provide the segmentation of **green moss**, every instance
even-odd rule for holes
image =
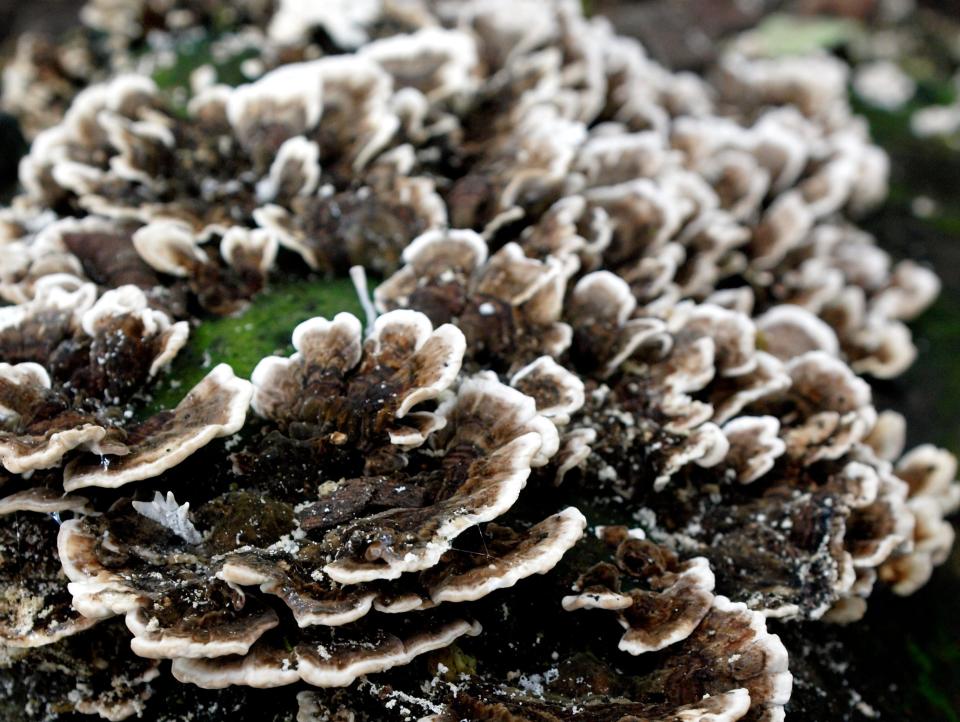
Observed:
[[[931,708],[936,710],[944,716],[940,718],[946,722],[960,722],[960,718],[952,705],[950,695],[941,688],[936,680],[935,672],[937,665],[929,655],[914,642],[910,641],[907,646],[911,660],[919,672],[916,689],[919,694],[927,701]],[[952,644],[951,648],[956,652],[956,645]],[[952,664],[957,665],[957,660],[953,659]]]
[[[248,80],[240,70],[244,61],[258,56],[258,51],[254,48],[245,48],[218,61],[213,57],[212,46],[216,39],[216,35],[206,35],[200,38],[179,39],[173,50],[175,57],[174,63],[168,67],[159,68],[153,74],[153,79],[161,89],[170,92],[180,89],[190,95],[190,76],[196,69],[205,65],[210,65],[215,69],[217,82],[233,86],[240,85]]]
[[[786,14],[773,14],[764,19],[755,29],[745,34],[752,46],[757,48],[762,55],[773,56],[797,55],[835,48],[848,44],[864,34],[861,24],[849,19],[825,17],[801,16]]]
[[[453,683],[458,682],[462,675],[471,676],[477,673],[477,659],[463,651],[456,643],[432,653],[428,659],[427,664],[428,668],[432,674],[441,676],[446,681]]]
[[[218,363],[229,363],[238,376],[249,378],[259,359],[272,354],[288,354],[292,352],[290,340],[293,329],[301,322],[315,316],[331,317],[342,310],[361,315],[361,310],[350,280],[313,278],[277,282],[268,290],[256,297],[246,311],[239,316],[203,319],[199,325],[191,329],[191,336],[186,346],[178,355],[168,372],[156,385],[152,398],[139,409],[139,415],[145,416],[165,408],[171,408]]]

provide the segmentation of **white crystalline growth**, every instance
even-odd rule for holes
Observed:
[[[172,492],[168,492],[165,499],[160,492],[155,492],[154,498],[151,502],[133,501],[132,505],[139,514],[158,523],[167,528],[190,544],[198,544],[202,541],[202,537],[188,518],[189,503],[178,505]]]

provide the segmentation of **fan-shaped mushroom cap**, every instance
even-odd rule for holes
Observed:
[[[49,375],[39,364],[25,362],[17,365],[0,364],[0,410],[4,418],[4,428],[0,435],[0,461],[9,472],[20,473],[56,466],[67,452],[78,447],[96,448],[106,435],[106,429],[92,417],[74,410],[63,396],[52,389]]]
[[[955,532],[952,526],[944,520],[935,501],[922,497],[908,501],[908,506],[914,517],[914,526],[913,551],[902,554],[895,554],[882,565],[879,572],[881,580],[889,584],[895,593],[906,596],[913,593],[929,581],[935,567],[945,561],[955,539]]]
[[[118,113],[128,112],[138,108],[145,109],[150,107],[156,92],[156,85],[146,76],[120,75],[108,83],[88,87],[77,95],[60,124],[39,133],[20,167],[21,180],[28,192],[45,201],[55,201],[63,195],[64,186],[69,187],[73,176],[83,179],[83,161],[87,160],[97,147],[107,142],[106,132],[97,124],[97,117],[103,111]]]
[[[132,237],[133,245],[142,259],[156,271],[169,275],[182,277],[190,275],[193,266],[206,262],[206,255],[198,248],[198,240],[186,224],[174,221],[165,221],[153,223],[138,230]]]
[[[71,253],[56,233],[59,228],[74,223],[73,218],[50,223],[37,233],[29,234],[4,242],[0,247],[4,252],[0,261],[0,296],[13,304],[28,304],[36,295],[38,286],[44,279],[52,276],[61,280],[60,286],[80,286],[79,280],[83,275],[84,270],[78,258]]]
[[[323,85],[323,137],[329,140],[321,146],[324,157],[329,160],[342,158],[344,165],[354,171],[360,171],[380,152],[385,149],[400,126],[400,120],[390,106],[393,89],[393,81],[389,74],[373,60],[358,54],[333,56],[314,61]]]
[[[590,138],[579,148],[575,165],[577,172],[583,174],[582,183],[589,187],[612,186],[638,178],[655,176],[668,163],[670,154],[662,136],[653,131],[629,133],[611,124],[594,128]]]
[[[944,517],[960,507],[960,485],[955,481],[957,462],[952,454],[929,445],[921,445],[905,454],[894,466],[896,476],[906,482],[906,506],[913,518],[911,544],[889,556],[879,568],[880,579],[889,584],[896,594],[908,595],[913,593],[928,581],[935,567],[947,559],[955,538],[953,526]]]
[[[612,265],[618,265],[617,259],[642,256],[647,249],[661,248],[679,229],[689,210],[665,189],[649,179],[634,179],[624,183],[594,188],[584,194],[589,203],[605,210],[616,229],[610,245],[604,255]]]
[[[446,211],[431,179],[393,173],[386,175],[355,191],[327,194],[329,188],[321,189],[321,195],[298,196],[289,202],[290,211],[275,202],[265,205],[252,212],[256,222],[278,238],[280,244],[300,254],[310,267],[333,271],[344,271],[355,264],[386,274],[396,270],[401,252],[410,239],[426,230],[441,227],[446,224]]]
[[[318,186],[321,174],[320,161],[320,149],[317,143],[302,136],[295,136],[285,141],[279,148],[275,158],[271,164],[268,176],[259,182],[256,189],[258,200],[275,202],[300,196],[308,196],[315,192]]]
[[[867,436],[876,419],[876,412],[871,403],[871,392],[866,382],[855,376],[848,366],[823,352],[814,351],[795,358],[786,366],[792,382],[787,394],[798,404],[804,415],[803,421],[785,431],[784,438],[787,444],[787,453],[794,457],[807,459],[808,463],[822,458],[838,458]]]
[[[574,428],[563,433],[560,440],[560,447],[557,454],[554,458],[554,464],[556,471],[553,482],[558,485],[562,482],[567,473],[583,465],[592,452],[591,445],[597,438],[597,431],[592,428]]]
[[[34,512],[44,514],[58,514],[65,511],[89,513],[88,500],[82,497],[61,494],[47,487],[39,486],[12,493],[0,498],[0,515],[4,515],[19,512]]]
[[[798,306],[784,305],[772,308],[756,319],[757,330],[761,334],[764,349],[784,362],[810,351],[820,351],[833,355],[839,354],[839,346],[834,332],[827,324],[808,311]]]
[[[379,579],[395,579],[403,573],[430,568],[449,549],[453,539],[472,525],[497,518],[513,505],[525,483],[531,466],[544,464],[558,449],[558,437],[554,425],[537,413],[533,400],[487,377],[470,378],[461,385],[457,397],[441,406],[440,413],[447,423],[433,438],[440,449],[466,450],[467,473],[453,493],[418,513],[391,512],[348,524],[336,534],[342,541],[339,557],[322,570],[340,584],[352,584]],[[377,527],[390,529],[389,542],[378,541]],[[472,459],[479,452],[484,455]]]
[[[472,36],[462,31],[428,27],[409,34],[400,34],[374,41],[360,49],[359,54],[376,62],[392,76],[397,87],[413,88],[422,93],[431,101],[443,100],[451,96],[468,93],[474,90],[474,76],[477,72],[478,61],[476,42]]]
[[[283,423],[301,422],[317,424],[321,433],[328,428],[333,445],[373,443],[379,433],[386,432],[393,443],[406,448],[421,445],[430,433],[443,424],[442,418],[430,412],[409,413],[414,406],[437,398],[458,376],[465,345],[463,334],[453,326],[446,325],[434,330],[425,315],[411,311],[400,310],[378,316],[366,341],[361,345],[360,322],[350,314],[338,314],[331,322],[318,317],[300,324],[294,331],[293,342],[298,352],[288,359],[273,357],[260,361],[252,376],[254,386],[253,407],[261,415]],[[368,402],[378,406],[376,418],[362,420],[371,426],[350,430],[351,405],[358,410]],[[362,437],[367,435],[375,436],[368,442]]]
[[[897,412],[886,410],[879,413],[875,425],[863,442],[880,458],[891,462],[900,457],[903,452],[906,441],[906,419]]]
[[[569,346],[571,338],[570,326],[559,321],[567,278],[572,271],[563,261],[549,256],[545,262],[527,258],[517,244],[509,243],[491,257],[486,258],[486,246],[481,237],[470,231],[450,231],[425,234],[414,241],[403,256],[408,265],[378,287],[374,295],[379,309],[410,307],[427,314],[434,323],[455,322],[464,333],[474,361],[490,359],[498,366],[506,366],[514,371],[541,354],[557,356]]]
[[[549,356],[542,356],[516,372],[510,379],[510,385],[525,394],[534,398],[539,413],[554,421],[559,426],[565,426],[569,421],[571,415],[580,410],[585,401],[583,381],[573,373],[561,366]]]
[[[208,612],[202,618],[168,622],[161,628],[156,617],[151,616],[149,609],[139,608],[125,613],[125,624],[132,634],[131,649],[139,656],[151,659],[187,659],[220,658],[231,655],[246,655],[253,644],[267,631],[277,626],[278,620],[276,612],[253,601],[244,600],[246,608],[242,614]]]
[[[443,231],[428,231],[414,239],[403,251],[402,259],[406,265],[374,290],[374,299],[379,310],[386,311],[399,306],[408,306],[419,288],[455,282],[466,285],[474,273],[486,262],[488,256],[487,245],[479,234],[468,230],[455,230]]]
[[[871,300],[872,309],[890,318],[906,320],[912,320],[930,306],[939,294],[941,286],[940,279],[931,271],[907,259],[897,264],[889,278],[884,279],[888,285]]]
[[[666,324],[655,318],[631,318],[637,304],[627,282],[608,271],[596,271],[582,277],[573,289],[567,309],[574,331],[574,342],[579,357],[594,356],[601,365],[599,371],[602,376],[608,376],[635,353],[645,349],[656,355],[668,352],[674,340],[667,333]]]
[[[756,328],[752,321],[744,314],[711,304],[706,303],[694,305],[678,306],[669,322],[676,329],[677,342],[685,344],[701,338],[711,338],[714,348],[714,361],[717,374],[724,377],[735,377],[750,373],[756,367]]]
[[[68,218],[56,221],[44,229],[37,237],[35,244],[61,248],[70,252],[81,268],[81,274],[102,286],[113,288],[129,284],[137,286],[149,294],[161,281],[137,251],[131,235],[131,227],[120,222],[94,216],[88,216],[80,219]]]
[[[501,545],[508,550],[488,560],[474,561],[472,567],[462,571],[451,570],[440,575],[440,581],[430,585],[430,597],[435,603],[469,601],[479,599],[496,590],[513,586],[517,581],[533,574],[543,574],[552,569],[581,536],[586,525],[586,519],[577,509],[570,508],[549,517],[515,539],[505,538]],[[495,548],[494,555],[501,550]]]
[[[684,704],[684,695],[695,693],[697,697],[728,693],[745,687],[748,691],[750,719],[779,719],[790,696],[792,677],[787,669],[787,652],[777,636],[768,633],[762,615],[748,610],[746,606],[712,594],[714,579],[707,559],[697,558],[681,563],[675,554],[651,542],[631,536],[623,526],[604,529],[604,537],[617,546],[616,554],[617,566],[601,562],[577,581],[579,595],[564,598],[565,609],[597,608],[615,610],[627,631],[620,643],[620,649],[635,654],[664,654],[661,665],[653,675],[656,679],[685,680],[697,690],[664,689],[671,703]],[[621,574],[626,575],[646,588],[620,592]],[[623,706],[623,713],[630,713],[632,704]]]
[[[910,513],[907,503],[908,487],[890,472],[886,464],[876,462],[869,453],[858,455],[862,460],[851,461],[844,466],[835,483],[841,488],[840,500],[851,508],[844,539],[844,546],[856,570],[875,570],[897,550],[909,542],[915,531],[915,520]],[[872,590],[872,586],[866,588],[866,596]],[[857,586],[857,581],[853,581],[852,592]]]
[[[253,147],[261,143],[271,146],[270,150],[277,151],[284,142],[312,130],[320,120],[323,110],[323,80],[319,64],[313,62],[290,64],[271,71],[256,81],[239,87],[229,95],[226,104],[226,117],[242,144]]]
[[[753,484],[761,484],[756,492],[725,486],[714,487],[714,495],[693,500],[687,496],[701,482],[685,480],[686,512],[658,502],[654,509],[671,533],[663,535],[687,554],[701,554],[709,558],[717,577],[718,590],[730,593],[767,616],[819,619],[829,612],[834,619],[853,614],[852,597],[868,597],[872,587],[859,587],[856,580],[884,564],[893,563],[914,534],[914,522],[906,501],[906,486],[891,473],[889,464],[876,458],[866,446],[855,446],[836,460],[824,459],[812,464],[790,460],[789,454],[779,457]],[[777,425],[772,417],[741,417],[729,423],[744,427],[744,434],[754,425],[770,428],[752,432],[756,438],[742,441],[731,435],[735,454],[729,459],[732,481],[742,462],[741,453],[759,443],[756,460],[766,460],[766,445],[773,444],[783,454],[784,442],[776,437]]]
[[[289,607],[299,627],[320,626],[339,626],[349,624],[365,616],[373,609],[379,593],[377,588],[362,585],[344,588],[326,579],[320,574],[305,574],[294,564],[285,563],[274,555],[238,552],[227,558],[217,573],[218,577],[231,584],[246,586],[258,586],[262,592],[279,597]]]
[[[709,397],[713,412],[713,421],[720,423],[726,422],[753,404],[768,398],[775,398],[790,387],[791,381],[784,364],[773,356],[765,352],[757,352],[756,357],[756,366],[752,372],[739,376],[720,380],[714,383],[710,389]]]
[[[770,471],[776,461],[786,450],[786,445],[779,436],[780,424],[776,418],[771,416],[757,417],[737,417],[721,427],[731,447],[724,462],[736,471],[738,482],[749,483],[762,477]]]
[[[79,458],[69,463],[64,471],[64,487],[69,491],[91,486],[115,488],[131,482],[154,477],[175,466],[217,437],[228,436],[242,428],[253,391],[250,383],[235,376],[228,365],[222,364],[214,368],[171,412],[163,412],[125,430],[125,453],[121,456],[109,456],[94,460]]]
[[[256,644],[246,656],[211,659],[176,658],[172,665],[172,673],[178,681],[216,690],[231,685],[243,685],[262,688],[279,687],[303,681],[317,687],[344,687],[350,685],[360,676],[385,671],[393,667],[406,664],[421,654],[448,646],[461,636],[480,634],[479,624],[457,619],[446,621],[417,615],[411,618],[400,617],[400,623],[384,629],[373,628],[334,632],[324,627],[313,627],[292,650],[262,642]]]
[[[893,321],[887,321],[874,317],[866,321],[849,339],[850,347],[851,367],[859,374],[871,375],[880,379],[896,377],[905,371],[915,360],[917,353],[909,329],[901,323]]]
[[[91,308],[82,315],[80,325],[84,332],[94,340],[92,351],[102,366],[110,362],[110,356],[137,355],[137,349],[125,350],[125,346],[133,346],[138,342],[152,354],[147,370],[147,378],[152,377],[169,364],[185,344],[189,333],[189,326],[187,322],[172,323],[166,313],[150,308],[145,293],[135,286],[125,285],[104,293]],[[120,336],[122,340],[117,343],[110,336]],[[119,367],[110,369],[119,373]],[[107,357],[100,361],[101,354]]]
[[[73,276],[65,274],[53,274],[39,279],[35,285],[33,297],[28,302],[0,308],[0,347],[5,358],[12,362],[46,360],[63,340],[76,332],[83,314],[94,305],[97,296],[96,287],[92,284],[83,282]]]
[[[126,285],[106,292],[97,300],[95,286],[70,276],[56,274],[42,278],[36,285],[34,299],[26,304],[5,308],[7,318],[0,318],[0,348],[11,361],[42,361],[49,364],[56,388],[61,386],[74,399],[81,400],[85,397],[98,402],[115,404],[127,399],[172,360],[186,341],[188,330],[187,322],[172,323],[166,313],[150,308],[145,293],[134,286]]]
[[[909,451],[896,462],[895,474],[908,483],[910,497],[927,497],[937,500],[944,514],[952,514],[960,502],[958,488],[955,482],[957,474],[957,460],[951,453],[928,444],[923,444]]]
[[[127,569],[110,569],[99,559],[104,541],[96,537],[85,521],[71,520],[61,524],[58,540],[58,549],[64,572],[71,581],[68,585],[75,606],[86,618],[99,619],[118,614],[125,614],[127,627],[134,636],[131,646],[136,654],[150,658],[217,656],[245,653],[262,634],[278,624],[277,613],[257,600],[218,582],[211,584],[209,576],[202,581],[207,585],[205,598],[198,595],[191,601],[176,598],[170,593],[185,585],[156,575],[149,564]],[[162,551],[169,551],[171,540],[183,538],[175,530],[145,516],[150,522],[139,533]],[[181,558],[189,562],[188,553]]]
[[[681,564],[675,554],[649,541],[626,536],[616,549],[617,569],[604,563],[583,575],[575,586],[580,595],[564,597],[563,605],[566,610],[595,607],[620,610],[619,621],[626,630],[619,644],[619,649],[635,655],[659,650],[683,640],[693,632],[709,611],[713,602],[714,578],[706,558],[695,558]],[[620,572],[637,579],[645,588],[620,592]]]

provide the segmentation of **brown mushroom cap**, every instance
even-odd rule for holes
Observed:
[[[644,539],[631,536],[624,529],[614,536],[624,536],[616,549],[617,568],[603,563],[585,573],[576,583],[578,595],[565,597],[562,603],[566,610],[595,608],[619,610],[619,621],[626,631],[619,643],[619,649],[635,655],[660,650],[684,639],[694,631],[709,611],[713,602],[714,577],[707,560],[701,557],[680,563],[675,554]],[[621,573],[640,580],[644,587],[621,591]],[[618,528],[604,530],[605,535],[617,532]]]
[[[431,583],[429,589],[431,599],[434,603],[471,601],[482,598],[495,590],[510,587],[527,576],[546,573],[556,566],[560,559],[580,538],[586,525],[586,519],[576,508],[569,508],[544,520],[522,534],[510,539],[510,534],[503,541],[494,538],[492,555],[489,559],[479,558],[465,559],[468,569],[458,570],[454,567],[440,570],[439,580]],[[491,545],[484,543],[489,553]]]
[[[33,362],[25,362],[17,365],[0,364],[0,406],[4,413],[6,427],[0,435],[0,460],[8,471],[19,473],[58,465],[65,454],[73,449],[85,446],[96,448],[106,435],[106,429],[91,416],[75,411],[67,399],[52,389],[50,377],[43,367]]]
[[[454,538],[471,526],[500,516],[513,505],[525,483],[531,466],[544,464],[557,449],[557,435],[554,425],[537,414],[533,400],[488,378],[476,377],[462,383],[456,398],[439,409],[446,426],[434,436],[450,454],[464,453],[465,475],[454,492],[420,511],[395,511],[349,524],[336,534],[344,543],[337,559],[324,566],[324,572],[337,582],[347,584],[399,577],[401,573],[429,568],[437,563]],[[389,532],[384,541],[371,541],[379,537],[378,528]]]
[[[316,687],[346,687],[362,675],[385,671],[395,666],[407,664],[421,654],[448,646],[460,636],[480,634],[479,624],[457,619],[447,620],[418,616],[401,616],[400,623],[387,627],[334,632],[325,627],[313,627],[292,650],[261,641],[245,656],[210,659],[175,658],[172,667],[173,676],[180,682],[195,684],[206,689],[217,689],[232,685],[243,685],[262,688],[283,686],[303,681]]]
[[[542,356],[516,372],[510,379],[510,386],[535,399],[538,412],[551,419],[559,426],[564,426],[569,423],[570,416],[582,407],[585,399],[583,382],[578,376],[557,363],[550,356]]]
[[[364,444],[363,435],[389,434],[390,442],[406,448],[418,446],[443,422],[430,412],[409,413],[414,406],[436,398],[458,375],[464,348],[463,334],[449,324],[434,330],[424,315],[409,311],[396,311],[379,317],[362,346],[359,321],[350,314],[340,314],[331,321],[319,318],[301,323],[294,332],[293,341],[297,353],[289,359],[270,357],[259,363],[252,376],[255,389],[252,406],[261,415],[286,424],[297,422],[317,424],[319,433],[331,433],[330,444]],[[369,428],[348,429],[350,406],[360,407],[375,403],[379,405]]]
[[[563,599],[565,609],[599,608],[615,610],[626,631],[618,648],[632,654],[662,654],[666,655],[651,675],[650,684],[661,687],[672,704],[688,704],[702,696],[733,693],[743,688],[748,689],[747,704],[734,719],[781,719],[784,704],[789,700],[792,678],[787,668],[787,652],[777,636],[768,634],[763,616],[712,592],[714,579],[707,559],[695,558],[681,564],[675,554],[622,527],[603,528],[602,537],[616,546],[616,566],[601,562],[577,581],[578,595]],[[642,586],[628,591],[621,590],[622,579]],[[647,714],[663,714],[663,710],[650,710]],[[631,712],[628,704],[622,714]]]
[[[425,719],[437,722],[466,718],[481,720],[513,719],[531,722],[542,719],[573,720],[588,714],[590,719],[617,721],[625,719],[663,720],[694,719],[727,720],[783,720],[784,706],[790,695],[792,679],[786,665],[786,651],[778,637],[767,632],[761,616],[718,596],[712,608],[689,638],[654,654],[659,656],[658,663],[645,675],[621,680],[622,693],[613,696],[586,692],[583,696],[569,697],[549,683],[542,690],[531,687],[522,690],[498,684],[470,683],[461,686],[439,713]],[[563,686],[585,684],[560,676]]]
[[[379,309],[413,308],[426,314],[434,323],[455,322],[464,333],[473,361],[491,360],[495,365],[516,369],[542,354],[558,356],[570,344],[570,328],[559,320],[568,270],[556,257],[543,262],[525,257],[519,246],[510,243],[488,258],[485,241],[471,231],[436,231],[417,237],[404,252],[405,266],[375,290],[375,299]]]
[[[191,390],[175,409],[155,415],[139,425],[128,427],[126,433],[124,455],[91,460],[81,457],[69,463],[64,471],[64,488],[70,491],[91,486],[115,488],[131,482],[154,477],[175,466],[217,437],[228,436],[242,428],[253,391],[250,383],[235,376],[228,365],[220,364]]]

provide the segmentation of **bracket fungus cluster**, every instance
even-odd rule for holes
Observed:
[[[904,417],[874,408],[870,381],[900,375],[917,355],[907,326],[940,290],[935,274],[911,260],[894,262],[853,219],[884,199],[888,161],[846,102],[846,66],[822,56],[811,74],[788,60],[728,55],[708,78],[670,72],[572,1],[236,2],[225,19],[206,0],[89,1],[82,17],[107,37],[112,77],[48,88],[50,98],[76,96],[57,118],[38,118],[33,145],[19,168],[20,191],[0,217],[0,504],[0,671],[36,665],[35,687],[65,668],[82,680],[74,691],[50,682],[61,709],[119,720],[142,712],[158,679],[211,688],[300,686],[298,719],[332,719],[327,701],[352,719],[460,720],[780,720],[790,699],[789,651],[772,629],[778,619],[854,623],[876,587],[910,595],[945,561],[955,535],[947,517],[960,506],[954,457],[930,445],[904,452]],[[218,363],[172,408],[147,413],[144,403],[198,325],[243,312],[273,280],[298,276],[315,285],[350,271],[368,316],[318,315],[291,329],[293,353],[268,355],[248,375]],[[580,641],[604,672],[586,673],[578,656],[563,659],[545,686],[484,659],[442,685],[440,664],[425,682],[424,655],[482,643],[522,604],[535,606],[545,628],[593,608],[613,613],[624,633]],[[191,23],[230,23],[258,39],[262,75],[245,84],[199,83],[186,103],[121,59],[145,41],[147,23],[174,37]],[[349,687],[393,668],[396,697],[347,702],[319,689]],[[14,71],[29,76],[37,54],[24,53]],[[369,299],[363,268],[379,281]]]
[[[423,314],[403,309],[379,316],[364,340],[360,322],[350,314],[311,319],[294,330],[294,356],[265,358],[252,373],[252,408],[263,423],[260,436],[231,456],[242,491],[212,489],[191,493],[193,507],[157,493],[153,502],[118,500],[107,513],[63,522],[57,546],[75,608],[94,620],[124,613],[134,653],[152,659],[171,659],[174,678],[208,688],[241,685],[272,687],[303,681],[319,687],[345,687],[361,675],[388,669],[481,630],[465,604],[550,570],[581,536],[587,520],[574,507],[563,510],[526,529],[515,530],[496,523],[517,501],[533,466],[543,466],[558,448],[557,427],[538,412],[532,399],[486,375],[458,379],[465,346],[463,334],[451,324],[434,328]],[[456,545],[458,537],[476,526],[489,541],[483,556]]]

